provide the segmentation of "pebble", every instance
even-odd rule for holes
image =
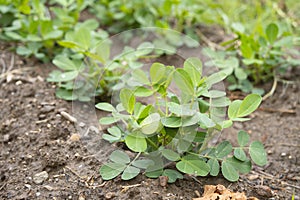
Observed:
[[[40,113],[48,113],[54,110],[55,108],[55,107],[50,105],[46,105],[42,107],[40,111]]]
[[[111,199],[111,198],[115,197],[115,193],[111,192],[109,192],[105,194],[105,198],[107,199]]]
[[[36,195],[38,197],[42,194],[39,192],[37,192]]]
[[[81,126],[82,128],[85,127],[86,124],[84,122],[81,122],[78,124],[80,128]]]
[[[48,179],[49,176],[47,172],[45,171],[41,171],[43,172],[38,173],[33,176],[33,182],[36,184],[41,184],[47,179]]]
[[[257,185],[256,187],[255,185],[255,190],[257,194],[264,197],[268,197],[269,198],[274,196],[274,192],[270,189],[270,187],[262,185]]]
[[[9,134],[5,134],[3,137],[3,142],[8,142],[10,138],[10,135]]]
[[[287,155],[284,151],[282,154],[281,152],[281,156],[284,157]]]
[[[77,119],[76,118],[72,116],[68,113],[64,111],[61,111],[60,114],[66,119],[73,123],[77,123]]]
[[[72,134],[70,138],[70,139],[72,142],[76,142],[80,140],[80,135],[78,134]]]
[[[258,179],[260,177],[256,174],[252,174],[254,175],[249,175],[248,178],[250,181]]]
[[[168,182],[168,177],[166,176],[159,176],[159,182],[160,186],[165,187],[167,186]]]
[[[31,189],[31,185],[27,184],[24,185],[24,186],[29,189]]]

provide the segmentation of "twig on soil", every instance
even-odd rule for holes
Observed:
[[[65,168],[72,172],[72,173],[81,179],[84,180],[85,178],[80,176],[78,173],[71,168],[67,166],[65,166]]]
[[[202,33],[200,30],[196,30],[197,35],[201,38],[200,39],[204,41],[208,46],[214,50],[223,50],[223,47],[215,43],[210,40],[203,34]]]
[[[122,188],[121,193],[125,192],[129,189],[134,187],[138,187],[142,185],[140,184],[133,184],[135,185],[121,186]]]
[[[273,84],[271,89],[267,94],[263,96],[262,100],[264,101],[268,98],[273,95],[277,87],[278,80],[277,79],[276,75],[274,75],[274,77]]]
[[[0,191],[6,186],[7,182],[6,182],[0,187]]]
[[[72,116],[68,113],[64,111],[61,111],[60,114],[65,118],[71,122],[73,123],[77,123],[77,119],[76,118]]]
[[[294,110],[280,109],[266,108],[261,107],[257,109],[259,110],[269,112],[278,112],[283,113],[296,114],[296,111]]]
[[[276,146],[283,146],[296,147],[300,147],[300,145],[297,145],[285,143],[276,143]],[[265,145],[265,147],[267,147],[272,146],[273,148],[274,144],[268,144],[270,145]]]
[[[286,185],[297,189],[300,189],[300,187],[295,185],[290,184],[277,178],[276,178],[272,175],[268,173],[264,172],[260,170],[256,170],[258,171],[254,171],[255,174],[255,172],[258,173],[260,175],[264,175],[263,178],[270,179],[270,180],[274,180],[281,183],[282,185]]]

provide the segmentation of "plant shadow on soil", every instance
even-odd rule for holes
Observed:
[[[234,191],[244,192],[249,196],[254,196],[260,199],[291,199],[292,193],[296,195],[295,199],[299,199],[300,191],[299,187],[300,177],[300,139],[299,135],[300,129],[300,114],[299,83],[288,85],[279,85],[274,95],[268,99],[262,104],[260,109],[251,115],[252,120],[245,123],[238,123],[222,133],[221,137],[235,141],[238,130],[243,129],[250,133],[252,140],[259,140],[263,142],[268,153],[268,165],[263,168],[255,167],[250,174],[242,175],[239,181],[235,183],[228,182],[222,176],[214,177],[193,177],[185,175],[183,180],[178,181],[165,187],[161,186],[158,179],[148,179],[143,174],[130,181],[123,181],[119,178],[109,181],[103,181],[99,174],[99,168],[102,163],[95,158],[87,149],[83,139],[78,140],[71,136],[75,134],[77,130],[73,124],[61,115],[62,111],[72,114],[72,104],[56,98],[54,85],[46,82],[46,78],[51,68],[37,63],[32,60],[23,60],[1,48],[1,57],[6,65],[1,67],[2,74],[9,71],[5,77],[1,76],[0,99],[0,199],[7,199],[140,199],[191,199],[197,196],[196,190],[202,195],[205,184],[222,184]],[[41,171],[46,171],[49,177],[37,185],[32,178]],[[9,69],[12,55],[14,57],[13,68]]]

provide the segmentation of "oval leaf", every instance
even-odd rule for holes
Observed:
[[[115,111],[115,109],[111,104],[103,102],[104,103],[99,103],[95,105],[96,108],[104,111],[111,112]]]
[[[121,177],[122,180],[129,180],[135,177],[140,173],[140,169],[137,168],[132,166],[127,166],[123,173]]]
[[[277,38],[279,30],[278,26],[274,23],[272,23],[268,25],[266,29],[266,33],[268,41],[272,44],[274,43]]]
[[[162,155],[166,158],[171,161],[178,161],[180,159],[180,155],[177,153],[169,149],[163,149],[162,151]]]
[[[111,161],[115,162],[116,163],[126,164],[130,162],[130,159],[128,155],[122,151],[118,150],[114,150],[116,151],[113,151],[109,157]]]
[[[256,94],[251,94],[245,97],[245,98],[240,105],[237,113],[237,117],[243,117],[248,115],[255,111],[259,106],[262,100],[262,97],[260,95]]]
[[[141,126],[141,130],[144,134],[149,135],[155,133],[159,127],[160,123],[160,115],[157,113],[153,113],[151,114],[142,121],[140,125]]]
[[[124,169],[125,169],[126,165],[118,163],[107,163],[101,167],[100,170],[100,174],[103,180],[110,180],[116,177],[120,174],[121,174]]]
[[[181,91],[181,92],[186,93],[192,96],[193,96],[195,91],[194,90],[193,82],[192,81],[189,74],[183,69],[176,69],[176,70],[173,77],[175,82],[177,86]]]
[[[228,180],[232,182],[238,181],[239,177],[239,175],[237,171],[230,163],[225,160],[225,161],[222,162],[222,173],[224,177]]]
[[[147,143],[145,138],[140,137],[136,135],[129,135],[125,138],[125,142],[128,148],[133,151],[136,152],[144,152],[147,148]]]
[[[267,159],[266,152],[262,143],[258,141],[252,142],[249,148],[249,151],[251,158],[254,162],[256,164],[260,166],[263,166],[267,164]]]

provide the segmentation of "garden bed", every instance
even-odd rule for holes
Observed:
[[[33,60],[23,59],[6,51],[2,44],[0,57],[5,63],[6,68],[2,70],[0,90],[0,146],[1,150],[0,159],[0,199],[138,199],[192,199],[201,196],[205,185],[211,184],[215,185],[221,184],[234,191],[245,192],[247,196],[252,196],[262,199],[290,199],[295,193],[295,199],[299,199],[300,189],[299,185],[300,179],[300,140],[299,136],[300,128],[300,103],[299,94],[300,84],[296,81],[289,85],[279,83],[275,94],[262,103],[259,109],[251,116],[252,120],[244,124],[238,123],[222,134],[222,138],[230,139],[235,138],[238,130],[243,129],[250,133],[252,138],[263,142],[268,153],[268,163],[264,168],[256,167],[247,175],[242,175],[239,181],[235,183],[228,182],[222,176],[214,177],[196,177],[185,175],[183,180],[178,180],[173,184],[164,185],[163,180],[146,178],[141,175],[131,181],[123,181],[119,178],[109,181],[103,181],[100,176],[99,169],[102,163],[92,154],[87,150],[86,142],[77,134],[77,130],[70,118],[66,117],[65,113],[72,115],[72,103],[55,98],[55,86],[45,81],[52,67],[41,64]],[[236,98],[234,92],[231,97]]]

